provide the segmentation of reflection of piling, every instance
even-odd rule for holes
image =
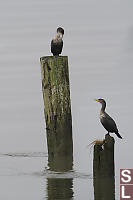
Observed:
[[[107,178],[108,177],[104,178],[95,178],[94,181],[94,200],[115,200],[115,178],[113,177]]]
[[[59,160],[60,157],[69,156],[72,158],[73,151],[72,132],[71,106],[70,101],[69,79],[68,66],[68,57],[66,56],[49,56],[45,57],[40,58],[41,65],[42,85],[44,103],[44,107],[46,126],[47,139],[48,149],[48,156],[49,162],[56,163],[56,160]]]
[[[59,199],[66,200],[72,200],[73,198],[73,179],[69,178],[48,178],[47,181],[47,191],[48,195],[47,199],[50,200],[55,200]]]
[[[103,143],[103,145],[101,144],[95,144],[94,147],[94,152],[93,165],[94,191],[95,200],[114,200],[115,198],[115,181],[114,177],[115,173],[114,168],[114,138],[107,134]]]

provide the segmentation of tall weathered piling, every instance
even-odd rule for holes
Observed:
[[[52,166],[57,162],[59,165],[59,162],[60,158],[65,156],[67,161],[67,157],[69,157],[68,161],[69,160],[72,160],[73,154],[72,128],[71,108],[70,97],[69,81],[68,62],[68,57],[66,56],[46,56],[48,57],[44,57],[40,58],[41,66],[42,83],[42,87],[44,103],[44,109],[46,125],[47,140],[48,150],[48,159]]]
[[[114,142],[115,144],[114,138],[107,134],[106,136],[105,134],[105,139],[103,142],[103,144],[95,144],[94,147],[93,169],[93,178],[94,190],[94,194],[95,200],[115,200],[115,180],[114,175],[115,177],[114,162]]]

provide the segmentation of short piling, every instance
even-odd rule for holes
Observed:
[[[114,138],[107,134],[105,136],[105,141],[104,139],[103,144],[95,144],[94,146],[94,150],[93,167],[93,176],[94,178],[99,176],[100,177],[110,177],[115,175],[114,164],[114,142],[115,144]]]
[[[49,165],[51,164],[52,167],[56,163],[60,164],[59,163],[60,158],[64,158],[64,156],[70,160],[72,161],[73,155],[73,151],[72,128],[71,106],[70,97],[69,81],[68,62],[68,57],[66,56],[48,56],[40,58],[41,68],[42,82],[42,86],[44,105],[44,109],[46,125],[46,130],[48,150],[48,157]]]
[[[111,200],[115,200],[115,180],[114,175],[115,177],[114,160],[114,142],[115,144],[114,138],[107,134],[105,136],[105,141],[104,139],[103,144],[95,144],[94,147],[93,167],[93,178],[94,190],[94,194],[95,200],[102,200],[106,199]]]

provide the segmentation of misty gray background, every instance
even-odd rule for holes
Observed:
[[[132,130],[133,120],[133,65],[133,0],[114,0],[110,1],[102,0],[70,0],[36,0],[11,0],[0,1],[0,151],[1,155],[0,160],[0,199],[5,200],[15,200],[19,199],[32,200],[36,199],[38,200],[47,199],[47,184],[46,179],[48,175],[45,169],[47,166],[47,152],[45,130],[45,124],[43,110],[44,108],[41,87],[40,57],[50,55],[50,42],[55,33],[57,27],[61,26],[65,29],[64,42],[64,46],[62,54],[69,57],[69,68],[73,125],[74,155],[74,171],[77,174],[73,182],[74,200],[93,199],[92,180],[87,177],[92,174],[92,151],[87,145],[96,139],[103,139],[106,132],[101,125],[99,121],[99,113],[100,105],[93,100],[96,98],[105,98],[107,102],[107,111],[115,120],[118,126],[120,133],[124,139],[122,141],[114,135],[115,139],[115,160],[116,176],[119,177],[119,168],[133,168],[133,162],[132,156],[133,146],[133,134]],[[119,188],[119,181],[116,177],[116,187]],[[15,156],[4,156],[5,153]],[[116,194],[117,200],[119,191],[117,189]],[[22,156],[27,154],[27,158]]]

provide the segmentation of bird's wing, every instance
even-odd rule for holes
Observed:
[[[55,43],[53,39],[51,42],[51,53],[55,54],[53,55],[57,55],[61,54],[63,46],[63,40],[56,42]]]
[[[51,44],[51,53],[54,53],[55,45],[52,39]]]
[[[63,46],[63,40],[61,40],[58,44],[58,50],[59,54],[61,54]]]
[[[115,121],[106,113],[105,112],[103,117],[102,115],[101,122],[102,124],[106,130],[110,132],[114,132],[118,131]]]

